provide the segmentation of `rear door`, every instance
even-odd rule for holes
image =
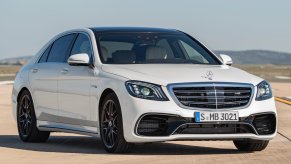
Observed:
[[[64,35],[66,36],[61,37],[55,41],[48,47],[39,60],[32,68],[30,72],[30,81],[32,89],[32,92],[36,109],[36,113],[38,120],[45,121],[56,122],[60,121],[54,116],[57,116],[59,112],[58,91],[58,84],[59,72],[62,70],[64,61],[68,53],[68,51],[71,47],[74,39],[75,39],[76,34]]]

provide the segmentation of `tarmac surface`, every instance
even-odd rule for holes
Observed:
[[[270,163],[291,163],[291,106],[280,102],[276,102],[279,117],[278,124],[278,133],[274,140],[270,142],[268,147],[264,151],[258,152],[238,152],[231,141],[175,141],[159,143],[145,144],[141,144],[136,146],[130,154],[108,154],[102,149],[101,141],[96,138],[78,135],[62,133],[52,133],[50,139],[45,143],[24,143],[20,141],[17,134],[16,123],[12,115],[10,97],[11,97],[12,85],[0,85],[0,164],[12,163],[87,163],[139,163],[197,163],[201,164],[206,163]],[[291,83],[272,83],[274,95],[280,97],[291,97]]]

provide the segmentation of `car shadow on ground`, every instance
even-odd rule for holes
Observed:
[[[48,152],[69,153],[92,154],[106,154],[102,146],[101,141],[96,138],[92,137],[82,136],[51,136],[47,142],[43,143],[25,143],[21,141],[17,135],[0,135],[0,147],[12,148],[15,149],[35,151],[42,152]],[[161,143],[139,144],[135,145],[131,152],[128,154],[135,155],[179,155],[212,154],[229,154],[248,153],[244,152],[237,151],[234,147],[233,149],[219,148],[206,147],[186,145],[179,144],[173,143],[167,143],[159,142]]]

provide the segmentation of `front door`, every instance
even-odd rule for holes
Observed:
[[[90,100],[91,80],[92,76],[93,78],[94,73],[93,69],[88,66],[71,66],[65,62],[61,71],[58,82],[59,90],[59,110],[60,118],[62,119],[62,123],[79,126],[84,127],[82,126],[91,127],[95,127],[98,125],[94,122],[90,121],[91,116],[90,109]],[[90,62],[92,62],[92,48],[91,43],[89,38],[86,34],[80,33],[77,37],[70,53],[70,55],[78,54],[80,53],[84,53],[88,54],[90,58]]]

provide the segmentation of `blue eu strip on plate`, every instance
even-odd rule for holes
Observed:
[[[195,120],[196,122],[200,122],[200,112],[195,112]]]

